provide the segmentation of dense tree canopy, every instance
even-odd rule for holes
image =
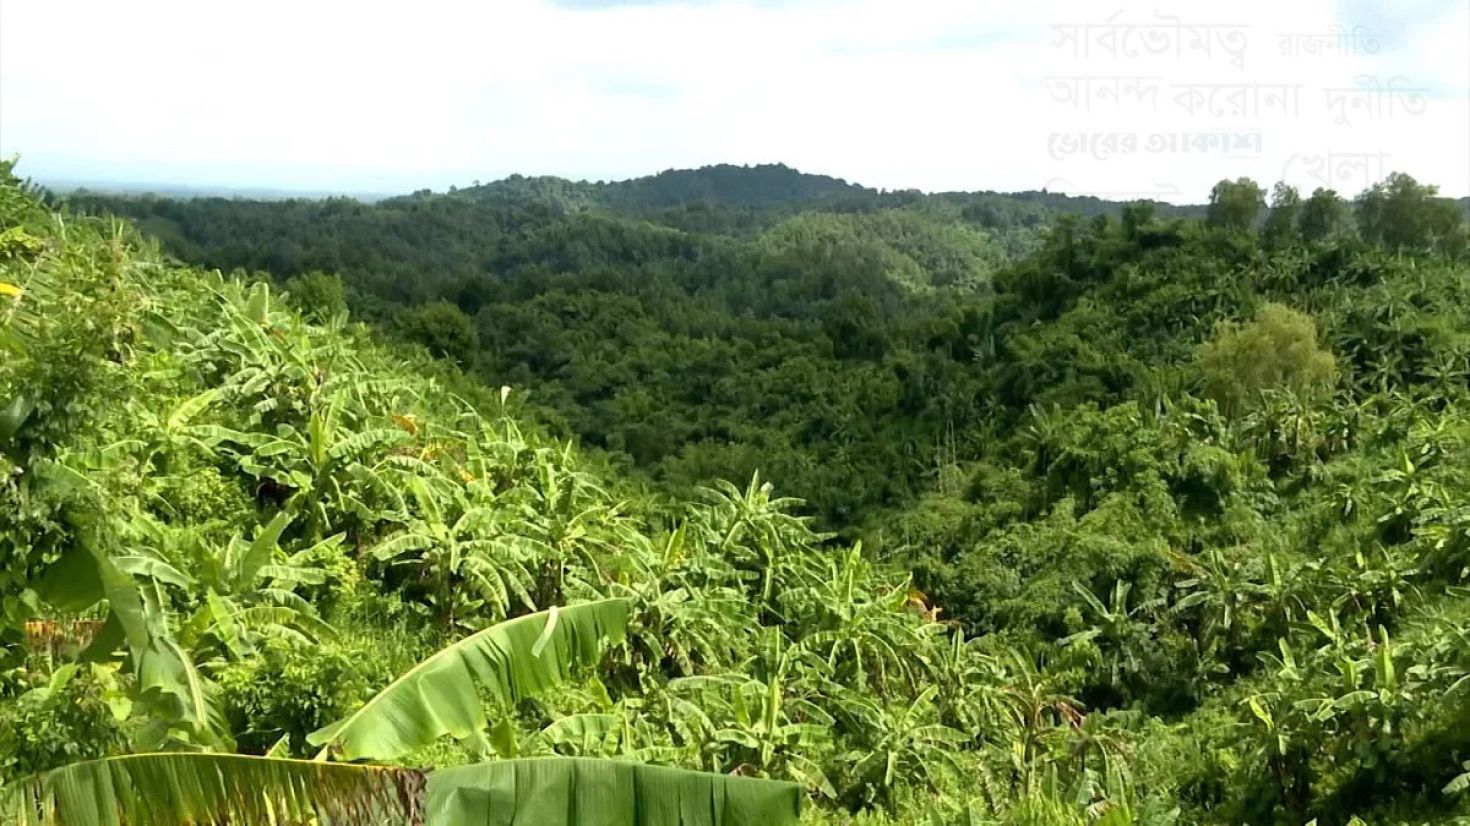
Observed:
[[[530,403],[555,432],[627,458],[658,481],[687,491],[712,477],[747,478],[757,468],[784,489],[804,491],[816,515],[828,527],[851,527],[876,509],[901,506],[929,485],[946,461],[940,443],[968,441],[982,421],[983,381],[970,367],[994,339],[995,314],[987,298],[993,273],[1035,248],[1040,228],[1065,209],[1092,216],[1119,214],[1122,205],[1048,193],[882,193],[775,166],[674,171],[635,181],[593,184],[521,176],[440,195],[421,193],[372,205],[345,200],[263,202],[211,198],[184,200],[73,195],[73,207],[129,216],[176,255],[204,266],[271,272],[295,294],[325,286],[302,276],[319,271],[340,274],[354,313],[458,362],[487,383],[528,389]],[[303,307],[319,299],[294,295]],[[1155,204],[1162,213],[1188,212]]]

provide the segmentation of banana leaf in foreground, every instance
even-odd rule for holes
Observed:
[[[552,757],[488,762],[440,770],[430,774],[426,810],[430,826],[510,826],[515,823],[542,826],[781,826],[798,822],[801,790],[793,783],[707,773],[605,759]]]
[[[161,826],[316,822],[331,826],[363,824],[420,824],[425,773],[411,769],[213,753],[155,753],[122,756],[74,763],[7,786],[0,792],[0,821],[27,826]]]
[[[543,826],[780,826],[797,823],[802,792],[796,784],[589,758],[541,758],[498,761],[450,768],[431,773],[394,767],[208,753],[154,753],[84,761],[47,772],[0,789],[0,820],[24,826],[233,826],[311,822],[325,826],[493,826],[516,824]]]
[[[625,600],[609,599],[522,616],[485,629],[440,650],[409,670],[347,717],[309,735],[309,742],[322,748],[320,758],[331,757],[347,761],[364,759],[391,761],[448,733],[461,740],[482,740],[487,721],[481,703],[481,690],[512,704],[566,680],[573,668],[597,663],[604,644],[623,640],[631,608]]]

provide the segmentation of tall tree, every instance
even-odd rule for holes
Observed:
[[[1222,180],[1212,189],[1207,210],[1207,220],[1212,225],[1240,232],[1250,231],[1255,226],[1264,203],[1264,190],[1250,178],[1241,177],[1234,181]]]
[[[1270,211],[1266,219],[1262,230],[1263,240],[1268,246],[1277,247],[1286,245],[1294,236],[1302,207],[1300,195],[1296,189],[1282,182],[1278,182],[1273,188],[1271,196]]]
[[[1309,242],[1319,242],[1329,238],[1344,228],[1348,219],[1347,206],[1334,190],[1319,187],[1315,189],[1307,200],[1302,205],[1298,223],[1303,239]]]
[[[1397,248],[1417,248],[1444,247],[1460,241],[1463,234],[1463,221],[1458,206],[1454,201],[1437,197],[1437,186],[1420,184],[1408,174],[1396,172],[1359,196],[1356,202],[1359,230],[1366,240]]]

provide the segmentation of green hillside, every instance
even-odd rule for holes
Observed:
[[[663,195],[534,182],[511,198],[461,191],[365,203],[81,198],[47,209],[7,174],[0,205],[0,538],[6,655],[0,691],[0,774],[15,781],[80,760],[156,750],[206,753],[212,778],[248,777],[224,753],[323,759],[260,772],[316,806],[382,798],[376,765],[401,789],[495,770],[454,766],[553,755],[597,757],[797,783],[811,823],[1240,824],[1452,823],[1470,820],[1470,253],[1460,206],[1399,175],[1347,202],[1330,192],[1265,194],[1251,181],[1221,182],[1198,219],[1141,203],[1070,216],[1026,197],[819,193],[765,183],[709,189],[699,176],[672,176]],[[124,214],[168,254],[123,225],[71,210]]]
[[[421,193],[369,205],[345,199],[276,201],[70,195],[72,208],[127,216],[177,257],[206,267],[271,273],[280,284],[299,277],[292,291],[323,288],[331,295],[311,299],[318,314],[338,306],[453,359],[486,384],[524,387],[538,418],[558,435],[624,458],[654,479],[685,494],[712,478],[748,479],[758,468],[783,490],[803,491],[824,528],[848,528],[879,510],[904,506],[931,486],[949,448],[967,450],[984,417],[976,401],[988,393],[972,366],[993,325],[988,295],[994,274],[1038,247],[1041,230],[1067,211],[1120,215],[1123,204],[1044,193],[882,193],[778,166],[747,168],[723,166],[599,184],[519,177],[440,195]],[[317,271],[341,276],[341,298],[334,283],[310,276]],[[1156,204],[1160,217],[1188,211]]]

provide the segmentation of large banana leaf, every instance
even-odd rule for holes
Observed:
[[[450,733],[458,739],[480,741],[487,722],[481,700],[482,692],[512,704],[565,680],[575,666],[595,663],[601,655],[603,641],[618,642],[623,638],[631,609],[627,600],[609,599],[522,616],[491,627],[452,644],[414,666],[351,715],[311,734],[308,741],[323,748],[320,757],[390,761]]]
[[[74,763],[0,789],[0,821],[27,826],[156,826],[317,822],[334,826],[420,823],[424,774],[410,769],[212,753],[156,753],[115,757]]]
[[[797,822],[802,794],[796,784],[705,773],[619,761],[576,758],[545,758],[497,761],[442,770],[427,776],[418,771],[403,768],[210,753],[157,753],[106,758],[68,765],[0,789],[0,819],[21,826],[214,826],[312,822],[328,826],[494,826],[520,824],[543,826],[784,826]]]
[[[510,826],[515,823],[542,826],[780,826],[797,823],[801,794],[797,784],[698,772],[619,761],[578,758],[539,758],[490,762],[441,770],[429,775],[427,809],[428,823],[461,826]]]

